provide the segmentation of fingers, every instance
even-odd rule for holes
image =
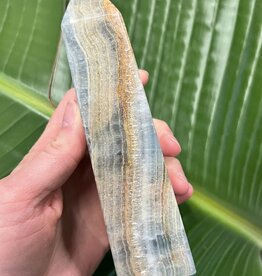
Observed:
[[[178,204],[182,203],[191,197],[193,193],[193,188],[191,184],[188,181],[185,175],[182,167],[179,161],[175,158],[169,157],[165,157],[165,162],[170,180],[172,184],[174,191],[175,192]]]
[[[181,148],[180,145],[174,136],[171,130],[167,124],[163,121],[155,119],[153,120],[156,131],[160,144],[162,151],[164,156],[176,156],[181,152]]]
[[[191,184],[190,183],[188,192],[184,195],[181,196],[177,195],[176,194],[177,203],[180,204],[184,203],[186,201],[192,197],[193,193],[193,188]]]
[[[165,156],[176,156],[181,152],[181,148],[180,145],[174,136],[171,130],[167,124],[166,123],[166,122],[160,120],[154,119],[154,124],[157,134],[160,144],[162,151]],[[139,70],[140,77],[143,84],[144,85],[146,85],[148,81],[149,75],[147,71],[143,70]]]
[[[193,193],[193,188],[191,184],[189,184],[187,179],[183,171],[183,169],[179,161],[174,157],[178,155],[181,151],[180,145],[174,136],[170,128],[165,122],[160,120],[154,119],[154,123],[157,134],[163,154],[165,157],[165,161],[168,172],[168,174],[174,190],[178,204],[182,203],[191,197]]]
[[[56,190],[64,184],[64,183],[71,175],[84,155],[86,147],[85,139],[79,111],[77,103],[68,96],[55,113],[44,133],[32,153],[29,153],[29,157],[23,160],[21,163],[6,180],[9,186],[14,188],[18,192],[24,193],[30,197],[42,199],[52,192]]]
[[[187,200],[192,196],[193,192],[193,188],[191,184],[189,184],[186,178],[181,165],[179,161],[173,157],[177,156],[181,151],[181,147],[179,143],[173,134],[166,122],[160,120],[154,119],[154,124],[163,154],[165,157],[165,161],[170,179],[175,193],[178,204],[180,204]],[[147,85],[149,75],[147,71],[139,70],[140,77],[143,85]]]
[[[139,70],[140,79],[141,79],[143,85],[145,86],[148,82],[149,77],[149,73],[147,71],[143,70]]]
[[[155,119],[154,118],[154,123],[157,134],[160,144],[162,151],[165,156],[174,156],[178,155],[181,151],[181,148],[178,142],[175,137],[174,137],[172,132],[168,125],[163,121]],[[140,77],[143,84],[144,85],[146,85],[148,81],[149,75],[147,71],[143,70],[139,70]]]
[[[176,156],[181,152],[181,148],[180,145],[174,136],[171,130],[167,124],[163,121],[156,119],[154,119],[154,124],[157,134],[163,154],[166,156]],[[147,71],[143,70],[139,70],[140,77],[143,84],[144,85],[146,85],[148,81],[149,75]]]

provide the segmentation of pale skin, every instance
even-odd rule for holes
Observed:
[[[108,250],[109,245],[92,169],[86,147],[86,143],[80,117],[75,91],[71,89],[65,96],[55,111],[42,135],[25,157],[10,175],[0,181],[0,276],[27,275],[91,275],[95,270]],[[180,163],[176,158],[181,149],[171,130],[165,122],[158,120],[153,120],[164,156],[169,175],[177,200],[179,204],[190,198],[193,192],[192,186],[188,183]],[[140,71],[140,76],[144,86],[148,80],[148,74],[144,71]]]

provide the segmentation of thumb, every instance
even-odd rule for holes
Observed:
[[[29,153],[29,155],[12,173],[6,180],[8,183],[8,187],[13,186],[16,192],[20,191],[31,198],[37,198],[42,199],[52,192],[62,186],[71,175],[84,155],[86,147],[85,138],[78,106],[75,100],[69,100],[66,106],[58,134],[53,138],[36,154]],[[33,158],[30,158],[30,154],[32,154]]]

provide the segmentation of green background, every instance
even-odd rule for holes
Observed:
[[[180,159],[190,181],[195,186],[195,193],[192,199],[181,207],[181,211],[197,268],[198,275],[262,275],[261,249],[262,241],[262,127],[262,0],[115,0],[114,2],[123,14],[136,55],[139,67],[147,69],[150,73],[150,82],[147,88],[148,99],[154,116],[168,122],[174,131],[183,148]],[[60,38],[60,24],[66,5],[66,0],[1,0],[0,6],[0,177],[7,175],[23,157],[42,132],[47,121],[54,109],[48,100],[50,93],[54,102],[58,102],[67,89],[71,86],[71,81],[63,44]],[[96,275],[107,275],[114,270],[109,256],[107,260],[100,268]]]

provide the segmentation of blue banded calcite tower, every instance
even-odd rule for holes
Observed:
[[[121,276],[132,275],[158,276],[165,275],[191,275],[195,273],[194,264],[173,190],[169,181],[158,139],[154,128],[151,114],[142,84],[139,77],[137,66],[122,16],[115,6],[108,0],[71,0],[62,23],[62,29],[74,85],[76,89],[89,150],[113,257],[117,274]]]

